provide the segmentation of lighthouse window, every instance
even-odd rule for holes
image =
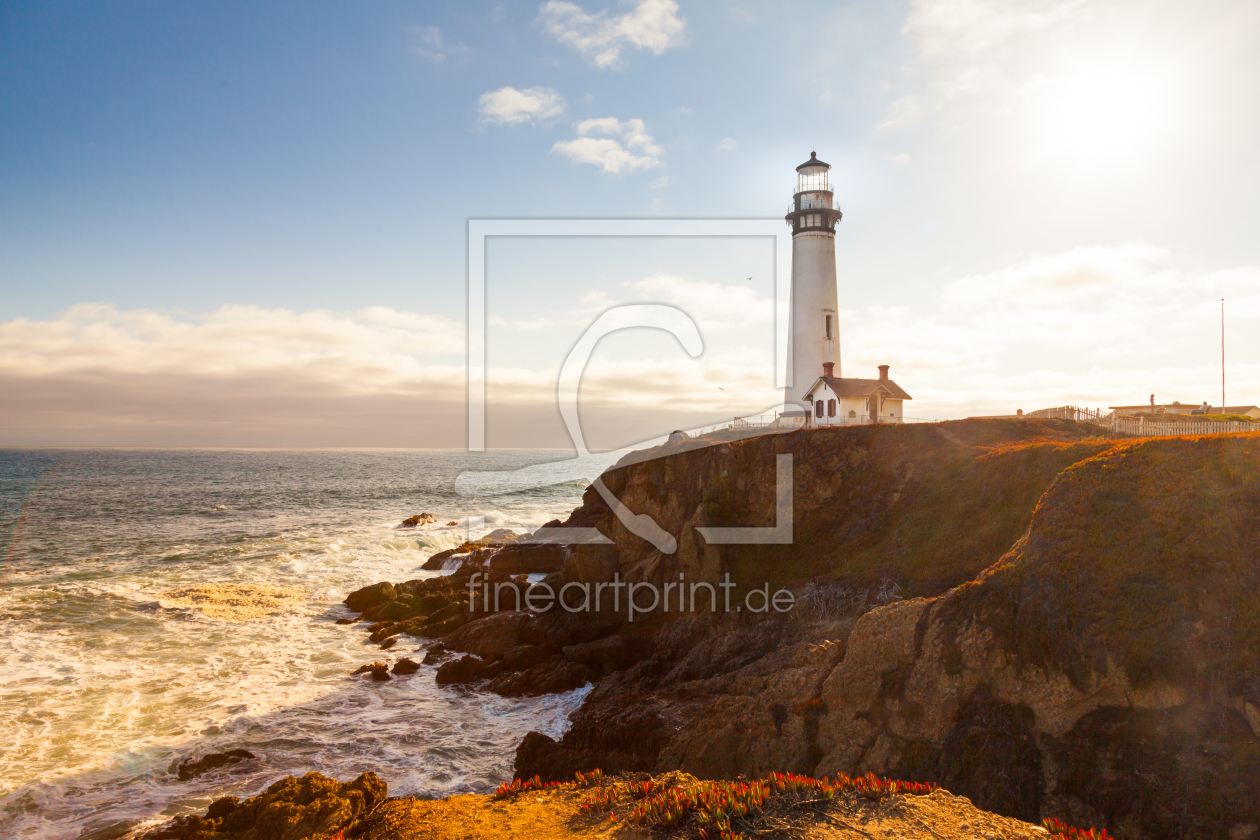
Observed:
[[[829,417],[836,417],[836,400],[830,398],[827,402],[827,413]]]
[[[824,406],[822,399],[815,401],[815,411],[816,417],[820,418],[823,416]]]
[[[830,341],[833,338],[832,329],[832,315],[828,314],[825,317],[825,338]]]

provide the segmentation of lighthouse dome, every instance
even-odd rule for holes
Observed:
[[[795,168],[800,173],[808,167],[820,167],[824,169],[830,169],[831,165],[817,159],[816,152],[811,152],[811,156],[809,160]]]

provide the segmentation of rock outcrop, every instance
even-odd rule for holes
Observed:
[[[517,774],[560,778],[592,760],[611,770],[683,770],[703,776],[755,775],[776,766],[813,774],[874,772],[933,781],[1000,813],[1032,820],[1051,815],[1103,826],[1125,837],[1247,835],[1260,820],[1260,609],[1260,435],[1125,442],[1043,442],[972,446],[955,426],[956,447],[973,450],[950,499],[924,485],[952,454],[919,450],[913,472],[887,453],[877,463],[881,479],[907,473],[911,480],[866,489],[876,500],[854,498],[837,508],[825,548],[848,542],[855,550],[830,562],[833,587],[867,586],[867,598],[819,599],[818,620],[664,615],[636,646],[647,658],[600,681],[559,743],[532,732],[518,748]],[[644,463],[612,478],[633,511],[654,508],[647,472],[673,476],[669,494],[657,492],[654,515],[669,521],[697,468]],[[617,569],[667,578],[681,569],[703,570],[708,546],[681,543],[675,557],[651,557],[650,549],[619,536]],[[718,569],[782,578],[793,568],[809,573],[809,560],[793,551],[723,547],[717,551]],[[887,550],[884,571],[908,597],[871,609],[878,583],[865,539]],[[714,510],[697,508],[699,520],[757,492],[737,485]],[[1012,547],[986,560],[981,549],[1006,539]],[[819,534],[806,507],[802,531]],[[853,455],[830,459],[840,472]],[[957,515],[976,533],[961,535]]]
[[[437,521],[435,516],[429,513],[421,513],[403,520],[397,527],[400,528],[414,528],[429,524],[433,524]]]
[[[190,816],[177,818],[144,836],[145,840],[327,840],[336,832],[373,811],[386,800],[387,786],[374,773],[366,772],[351,782],[340,783],[312,771],[301,778],[290,776],[275,783],[259,796],[241,801],[234,797],[221,798],[212,803],[204,816]]]

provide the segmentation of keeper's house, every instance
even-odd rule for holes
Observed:
[[[879,365],[879,379],[858,379],[833,377],[833,363],[823,363],[824,372],[805,393],[804,400],[811,404],[809,423],[813,426],[858,425],[877,423],[901,423],[904,419],[904,402],[913,398],[888,377],[889,365]]]

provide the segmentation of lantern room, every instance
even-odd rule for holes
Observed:
[[[785,220],[793,229],[794,234],[805,232],[820,232],[834,235],[835,226],[842,217],[829,181],[830,165],[818,159],[815,152],[811,152],[810,159],[796,168],[798,175],[796,192]]]

